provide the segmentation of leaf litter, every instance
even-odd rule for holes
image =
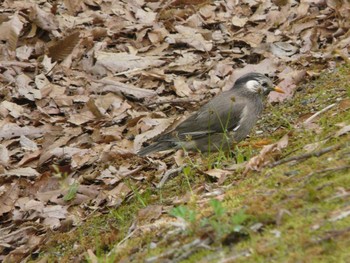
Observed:
[[[280,86],[287,91],[285,95],[271,94],[269,101],[289,100],[293,95],[299,83],[305,79],[315,63],[324,70],[335,61],[349,61],[350,30],[349,3],[334,1],[279,2],[243,1],[170,1],[164,5],[163,1],[65,1],[61,3],[6,1],[1,5],[0,38],[0,80],[1,84],[0,123],[0,200],[1,232],[0,247],[1,261],[20,261],[39,248],[50,229],[59,229],[68,217],[77,226],[80,222],[69,208],[75,206],[84,209],[86,217],[97,209],[103,210],[107,207],[119,207],[133,191],[122,180],[128,176],[137,187],[141,187],[148,174],[141,171],[145,168],[162,173],[171,167],[159,160],[151,164],[133,154],[145,142],[172,127],[176,115],[187,115],[196,108],[195,102],[203,103],[222,89],[227,89],[241,74],[256,71],[278,77]],[[264,147],[260,154],[249,161],[245,170],[259,170],[278,156],[286,145],[286,136],[278,142]],[[207,174],[224,180],[228,171],[213,168]],[[75,199],[64,201],[64,196],[75,187]],[[341,136],[349,132],[347,124],[335,136]],[[145,210],[143,217],[148,218],[149,211]],[[159,207],[155,207],[158,216],[161,212]],[[106,161],[110,162],[107,170]]]

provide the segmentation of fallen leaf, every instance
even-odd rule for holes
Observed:
[[[9,114],[10,115],[15,118],[18,118],[23,115],[24,111],[24,108],[21,106],[17,104],[10,102],[6,101],[2,101],[0,105],[0,112],[2,107],[3,108],[7,110]]]
[[[69,55],[71,54],[74,48],[77,44],[79,42],[80,38],[79,39],[80,33],[76,32],[70,35],[69,35],[53,44],[53,45],[49,47],[49,51],[48,56],[52,58],[54,61],[58,61],[63,60]]]
[[[18,198],[19,198],[20,190],[17,184],[15,183],[11,183],[13,184],[4,184],[0,186],[0,216],[4,216],[2,215],[9,212],[14,209],[14,205]]]
[[[121,72],[129,70],[140,70],[145,69],[149,67],[156,67],[160,66],[166,62],[162,60],[155,56],[149,56],[145,57],[124,53],[112,53],[99,51],[95,53],[96,64],[104,67],[114,73]]]
[[[137,151],[141,148],[142,144],[150,139],[155,137],[165,131],[174,121],[173,119],[154,119],[154,124],[155,128],[142,133],[135,136],[134,143],[134,150]],[[140,120],[139,123],[146,122],[148,121],[145,117],[144,119]]]
[[[34,177],[34,178],[40,175],[36,170],[30,167],[24,167],[22,168],[18,168],[9,170],[4,172],[5,173],[0,174],[0,176],[8,176],[25,177]]]
[[[203,172],[206,174],[212,177],[217,179],[218,180],[222,183],[228,175],[232,174],[232,171],[229,171],[221,169],[215,168],[217,169],[211,169],[207,171]]]
[[[3,22],[0,25],[0,40],[8,41],[8,46],[9,50],[13,51],[16,50],[18,38],[23,27],[23,24],[19,18],[19,17],[16,13],[9,21]]]
[[[249,19],[246,17],[240,17],[234,16],[231,20],[231,21],[233,25],[238,27],[242,27],[247,23]]]
[[[188,85],[187,84],[184,78],[179,77],[174,80],[174,87],[176,94],[180,97],[185,97],[189,96],[192,92]]]
[[[163,208],[163,206],[159,205],[148,205],[147,207],[140,209],[137,216],[138,224],[141,225],[148,224],[157,219],[161,216]]]
[[[185,43],[195,48],[200,51],[209,51],[213,48],[213,43],[210,41],[205,40],[202,34],[195,29],[193,28],[187,27],[180,25],[175,26],[175,27],[179,34],[174,34],[176,35],[168,36],[174,38],[175,42],[181,43]]]
[[[275,161],[282,152],[282,151],[288,144],[288,136],[286,133],[278,142],[268,145],[264,146],[263,148],[258,155],[251,158],[246,165],[245,169],[244,174],[246,174],[250,171],[259,171],[264,167],[265,167],[272,162]]]
[[[50,31],[55,30],[58,28],[57,20],[53,14],[46,12],[40,8],[37,4],[33,4],[31,8],[30,9],[29,15],[29,19],[39,27],[50,32]]]
[[[0,164],[4,166],[7,166],[10,159],[9,155],[9,151],[8,151],[6,146],[2,144],[0,144]]]
[[[156,94],[157,93],[152,90],[144,89],[136,87],[130,84],[126,84],[118,81],[112,78],[105,78],[97,82],[102,84],[101,86],[97,87],[98,90],[106,92],[113,92],[117,94],[117,95],[123,93],[134,96],[135,98],[139,99],[156,95]]]

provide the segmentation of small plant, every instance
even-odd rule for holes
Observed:
[[[219,217],[218,218],[222,217],[225,213],[226,211],[222,205],[222,204],[219,200],[215,199],[211,199],[210,202],[210,204],[213,209],[215,217]]]
[[[126,180],[125,182],[126,184],[132,191],[136,197],[137,199],[143,207],[146,207],[147,206],[147,202],[146,201],[142,196],[139,190],[132,185],[129,180]]]
[[[187,183],[192,195],[193,195],[193,193],[190,181],[189,182],[189,178],[193,175],[193,170],[191,166],[185,166],[182,171],[184,176],[185,176],[186,180]]]
[[[231,222],[233,226],[233,231],[238,232],[239,232],[244,228],[243,224],[249,219],[249,215],[247,215],[243,209],[241,209],[231,217]]]
[[[169,214],[175,217],[180,218],[185,221],[188,225],[186,225],[186,230],[188,230],[189,231],[185,234],[189,234],[191,235],[195,233],[198,228],[197,217],[197,212],[194,210],[189,209],[188,207],[184,206],[181,205],[172,209]]]
[[[210,205],[214,213],[210,217],[202,218],[199,222],[197,219],[197,211],[190,209],[185,206],[179,206],[172,209],[169,214],[175,217],[182,219],[189,224],[190,228],[192,234],[202,232],[202,230],[208,231],[208,227],[214,231],[217,241],[222,239],[228,234],[237,233],[248,234],[244,225],[245,225],[250,216],[246,214],[244,210],[242,209],[237,212],[230,217],[229,213],[227,211],[224,207],[222,202],[216,199],[210,200]]]
[[[206,218],[202,219],[202,225],[210,225],[214,230],[218,238],[220,238],[224,235],[227,230],[228,225],[224,223],[224,217],[226,213],[226,211],[222,204],[223,203],[216,199],[210,199],[210,204],[213,210],[214,214],[214,215],[209,218]]]
[[[244,149],[240,148],[241,147],[236,146],[234,151],[236,160],[236,163],[239,164],[244,162],[248,160],[252,157],[252,150],[251,146],[247,147],[244,147]]]
[[[192,210],[185,206],[181,206],[183,205],[174,208],[170,211],[170,215],[175,216],[173,217],[181,218],[187,222],[191,224],[194,224],[196,221],[196,216],[197,214],[195,210]]]
[[[228,217],[228,213],[219,200],[213,199],[209,201],[214,213],[210,218],[205,218],[200,221],[202,226],[208,225],[212,227],[216,234],[217,239],[221,239],[227,234],[234,232],[240,232],[244,229],[244,224],[249,217],[244,211],[243,209],[234,214],[231,218]],[[226,219],[229,218],[229,220]]]
[[[58,165],[54,164],[51,166],[54,171],[52,174],[54,178],[55,177],[59,179],[63,179],[62,180],[67,178],[68,177],[68,173],[66,172],[62,173],[62,172],[59,167]]]
[[[64,201],[68,201],[73,200],[76,196],[79,186],[79,183],[76,181],[73,182],[73,183],[69,185],[68,191],[66,195],[65,195],[63,199]]]
[[[63,198],[63,200],[67,202],[74,199],[76,196],[79,186],[79,182],[75,181],[75,180],[71,183],[69,184],[67,178],[68,180],[68,173],[66,172],[63,173],[57,165],[52,165],[52,167],[54,171],[53,176],[57,178],[61,181],[60,184],[62,189],[66,190],[68,187],[68,191],[67,193]]]

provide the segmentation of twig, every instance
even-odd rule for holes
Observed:
[[[173,174],[181,172],[184,167],[185,166],[181,166],[173,169],[168,170],[164,175],[161,180],[156,186],[157,189],[159,189],[163,187],[165,183],[172,174],[173,176]]]
[[[312,122],[316,117],[330,109],[336,105],[336,103],[332,104],[317,112],[310,117],[304,121],[304,124],[308,124]]]
[[[279,165],[293,161],[297,161],[305,159],[312,157],[318,157],[324,154],[334,150],[339,150],[337,149],[341,148],[341,145],[332,145],[334,146],[327,147],[320,150],[296,156],[293,156],[288,158],[282,159],[273,163],[268,166],[271,167],[271,168]]]
[[[252,252],[249,250],[242,250],[244,251],[237,253],[232,254],[234,255],[229,255],[228,257],[224,258],[217,262],[221,263],[225,263],[234,262],[238,259],[243,257],[247,257],[251,256]]]
[[[193,241],[189,243],[185,244],[181,247],[170,249],[159,255],[145,259],[145,262],[149,263],[158,262],[163,262],[166,260],[161,261],[161,259],[172,256],[178,252],[183,252],[176,258],[171,260],[171,262],[178,262],[188,256],[195,251],[198,247],[205,246],[211,243],[211,239],[207,238],[203,240],[202,240],[198,238]]]
[[[6,239],[12,236],[18,236],[18,234],[24,231],[31,230],[38,230],[33,226],[28,226],[17,230],[5,235],[0,238],[1,241]]]
[[[339,171],[343,170],[350,169],[350,165],[346,165],[342,166],[329,168],[324,169],[315,171],[310,173],[304,177],[303,176],[304,184],[305,185],[306,185],[310,179],[310,178],[316,174],[319,174],[327,172],[332,172]]]
[[[184,260],[190,256],[192,254],[198,250],[198,248],[204,248],[207,250],[209,250],[210,249],[209,244],[211,243],[211,239],[209,238],[205,238],[207,239],[197,241],[198,239],[188,244],[186,244],[181,248],[180,252],[181,252],[179,256],[174,258],[172,261],[172,262],[176,263]]]
[[[345,228],[340,230],[327,231],[325,236],[324,236],[319,239],[312,242],[318,244],[322,242],[331,240],[332,239],[343,235],[350,231],[350,227],[347,227],[349,228]]]
[[[20,67],[24,68],[29,67],[33,68],[37,66],[37,63],[36,62],[30,63],[26,62],[12,61],[1,61],[0,66],[0,67],[4,67],[5,68],[14,66],[16,67]]]
[[[136,223],[134,222],[130,227],[126,236],[108,253],[108,256],[112,255],[112,253],[113,253],[127,240],[133,236],[136,232],[137,231],[139,230],[139,227],[136,227]]]
[[[142,104],[145,106],[157,105],[164,104],[168,104],[166,103],[172,104],[189,103],[196,102],[200,102],[200,100],[196,99],[198,100],[190,99],[175,99],[171,100],[157,101],[146,103]]]

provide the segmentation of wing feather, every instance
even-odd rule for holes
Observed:
[[[242,113],[247,104],[247,98],[238,95],[231,91],[222,93],[203,106],[194,114],[179,125],[175,130],[180,140],[184,139],[187,136],[191,136],[193,139],[205,136],[214,133],[222,133],[234,130],[240,123],[242,117]]]

